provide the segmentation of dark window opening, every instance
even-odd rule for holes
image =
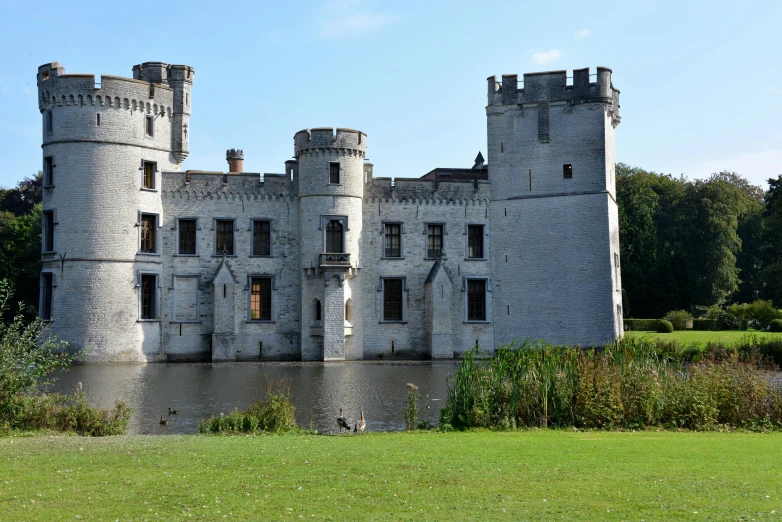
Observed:
[[[443,251],[443,225],[428,225],[428,232],[427,255],[428,258],[438,258],[442,257]]]
[[[154,136],[154,118],[151,116],[147,116],[146,119],[145,128],[146,136],[150,137]]]
[[[340,184],[340,163],[329,163],[329,184]]]
[[[51,110],[50,110],[45,113],[46,131],[48,132],[52,132],[53,130],[53,114]]]
[[[143,274],[141,277],[141,319],[157,319],[156,293],[157,281],[157,276],[153,274]]]
[[[54,169],[53,161],[53,157],[49,156],[44,158],[44,184],[48,186],[54,186],[54,176],[53,167]]]
[[[98,113],[96,116],[96,125],[99,126],[100,126],[101,122],[101,115]]]
[[[479,259],[484,257],[484,229],[483,225],[468,225],[468,258],[477,258]]]
[[[42,226],[43,240],[43,248],[44,252],[54,252],[54,219],[52,211],[45,211],[42,213],[43,221]]]
[[[572,179],[573,171],[572,164],[564,164],[563,167],[563,178],[566,179]]]
[[[385,224],[385,236],[384,257],[401,257],[401,224]]]
[[[272,300],[271,291],[271,278],[265,277],[255,277],[251,279],[251,320],[271,320],[271,304]]]
[[[326,230],[326,245],[325,253],[343,253],[343,231],[344,227],[342,221],[338,220],[330,220],[327,225]]]
[[[399,321],[403,320],[403,279],[383,279],[384,302],[383,311],[383,320],[388,321]]]
[[[52,307],[53,285],[53,273],[42,273],[42,293],[41,314],[40,318],[44,320],[52,320]]]
[[[316,299],[314,301],[314,321],[321,321],[322,311],[322,309],[320,300]]]
[[[139,252],[144,253],[156,253],[156,226],[157,216],[153,214],[142,214],[140,222],[140,243]]]
[[[268,221],[253,221],[253,238],[252,255],[260,255],[267,256],[271,255],[271,223]]]
[[[233,220],[216,220],[216,255],[234,255],[234,224]]]
[[[148,162],[144,161],[143,164],[143,188],[150,189],[155,189],[155,176],[156,164],[153,162]]]
[[[178,223],[178,229],[179,237],[178,246],[179,250],[178,253],[184,255],[196,255],[196,219],[181,219]]]
[[[468,288],[467,297],[467,319],[470,321],[486,321],[486,280],[468,280],[467,284]]]

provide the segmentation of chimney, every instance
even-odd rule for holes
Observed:
[[[240,173],[244,172],[243,162],[244,154],[242,150],[238,149],[229,149],[226,153],[226,158],[228,162],[229,168],[229,173]]]

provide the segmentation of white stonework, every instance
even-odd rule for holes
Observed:
[[[241,173],[243,151],[228,150],[231,173],[179,170],[188,151],[193,68],[150,61],[133,67],[133,78],[67,74],[57,62],[40,66],[38,76],[44,158],[52,157],[52,183],[45,183],[43,209],[53,213],[54,248],[42,254],[42,273],[51,274],[51,329],[92,362],[189,360],[352,360],[394,355],[450,358],[478,345],[487,351],[516,338],[585,344],[602,343],[622,335],[618,224],[614,170],[614,128],[618,123],[618,91],[611,85],[609,69],[599,68],[593,83],[587,69],[574,71],[573,85],[568,85],[565,71],[525,75],[522,90],[515,75],[489,79],[488,127],[489,167],[480,159],[472,169],[438,169],[420,179],[374,178],[372,165],[366,161],[367,135],[352,129],[317,128],[300,131],[294,137],[295,160],[286,161],[284,174]],[[180,252],[180,220],[195,220],[195,253]],[[269,222],[271,251],[253,251],[255,221]],[[442,231],[442,253],[428,256],[429,224]],[[386,256],[386,225],[399,229],[400,250]],[[232,248],[216,249],[218,226],[223,237],[232,228]],[[389,288],[399,288],[401,301],[385,300]],[[468,252],[469,230],[481,248]],[[152,179],[144,177],[144,161],[154,165]],[[153,222],[153,243],[141,244]],[[566,164],[571,166],[572,178],[565,178]]]

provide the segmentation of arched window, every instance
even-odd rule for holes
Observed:
[[[339,220],[330,220],[327,225],[326,230],[326,253],[343,253],[343,223]]]
[[[320,299],[314,298],[312,302],[313,308],[312,312],[313,316],[313,322],[320,322],[322,319],[322,313],[321,304]]]

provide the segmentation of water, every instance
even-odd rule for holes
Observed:
[[[209,363],[77,365],[55,375],[57,380],[51,391],[71,394],[81,382],[90,404],[110,409],[116,400],[125,400],[134,410],[128,429],[129,434],[194,434],[200,421],[213,415],[227,414],[237,408],[241,410],[264,397],[267,384],[278,382],[281,378],[290,379],[291,397],[296,409],[296,420],[300,426],[324,432],[337,432],[336,418],[341,407],[352,425],[364,409],[368,431],[388,431],[404,429],[403,407],[407,398],[407,382],[418,385],[420,417],[436,425],[446,396],[446,377],[456,373],[458,362],[367,362],[339,363]],[[181,411],[177,416],[167,414],[168,407]],[[160,416],[170,421],[168,426],[159,425]]]

